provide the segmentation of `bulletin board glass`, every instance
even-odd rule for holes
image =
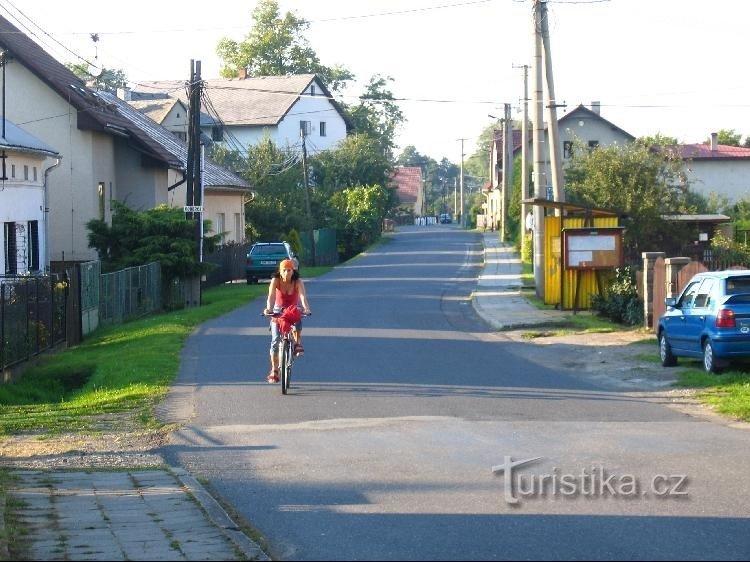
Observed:
[[[565,269],[583,270],[614,269],[623,265],[623,239],[624,227],[593,228],[571,228],[562,230],[563,239],[564,265]]]

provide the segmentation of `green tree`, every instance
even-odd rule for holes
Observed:
[[[739,147],[742,135],[738,133],[733,129],[727,130],[723,129],[718,131],[717,136],[717,143],[721,145],[734,146]],[[710,144],[710,138],[703,143],[706,144]]]
[[[241,69],[246,70],[249,76],[282,76],[292,74],[315,73],[331,91],[337,91],[345,86],[354,76],[351,72],[340,66],[329,67],[322,64],[314,50],[310,46],[304,35],[310,24],[305,20],[288,11],[282,18],[277,0],[260,0],[253,12],[253,27],[244,41],[238,42],[228,38],[221,39],[217,47],[217,52],[224,64],[220,74],[225,77],[236,77]]]
[[[102,220],[94,219],[87,222],[89,247],[96,249],[106,271],[112,271],[157,261],[161,263],[162,277],[164,281],[196,275],[207,272],[209,265],[200,263],[197,259],[197,245],[194,222],[186,220],[184,212],[180,209],[161,206],[142,212],[137,212],[114,200],[111,226]],[[208,253],[215,250],[222,236],[218,235],[204,237],[204,251]],[[210,232],[210,222],[205,220],[205,230]]]
[[[88,65],[82,63],[80,64],[67,63],[64,65],[78,77],[88,83],[93,82],[94,88],[116,93],[117,89],[123,86],[127,81],[126,75],[122,70],[102,68],[102,72],[97,76],[90,74]]]
[[[647,136],[637,138],[635,142],[643,146],[649,147],[660,146],[670,146],[680,144],[677,138],[663,135],[660,133],[655,134],[657,135]]]
[[[311,158],[311,180],[316,189],[322,189],[324,193],[330,194],[334,192],[345,188],[366,185],[386,185],[393,164],[379,149],[380,145],[375,138],[362,134],[353,134],[340,141],[334,150],[320,152]]]
[[[627,216],[621,221],[625,227],[625,246],[628,259],[632,262],[639,261],[642,251],[661,250],[680,239],[681,232],[679,227],[664,220],[661,215],[694,212],[694,207],[690,207],[688,198],[689,186],[682,161],[677,154],[670,150],[654,151],[643,143],[637,142],[627,145],[601,146],[590,152],[581,148],[575,151],[566,172],[567,195],[570,202],[620,211]]]
[[[332,219],[337,232],[337,243],[339,255],[344,259],[352,257],[380,238],[382,222],[386,216],[388,209],[393,206],[394,190],[379,185],[348,188],[337,192],[331,197]]]
[[[377,140],[379,144],[381,153],[389,159],[393,160],[393,150],[395,146],[395,137],[405,118],[388,86],[388,82],[392,82],[393,78],[374,75],[370,80],[356,105],[344,106],[357,132]]]

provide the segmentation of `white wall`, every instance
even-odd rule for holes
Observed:
[[[728,198],[731,204],[742,199],[750,199],[750,160],[731,159],[723,158],[724,159],[687,161],[685,165],[691,190],[706,196],[713,192]]]

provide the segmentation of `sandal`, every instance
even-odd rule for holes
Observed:
[[[304,355],[304,349],[302,345],[298,343],[294,345],[294,355],[297,357]]]
[[[279,382],[278,370],[274,368],[269,374],[266,379],[269,384],[274,384]]]

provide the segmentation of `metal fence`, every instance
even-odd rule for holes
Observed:
[[[0,282],[0,369],[14,366],[66,340],[66,320],[67,283],[58,276],[21,277],[13,276],[2,276]]]
[[[100,324],[122,323],[130,319],[146,315],[161,310],[162,306],[161,291],[161,272],[160,263],[153,262],[147,265],[128,268],[116,272],[100,274],[98,286],[98,318]]]

